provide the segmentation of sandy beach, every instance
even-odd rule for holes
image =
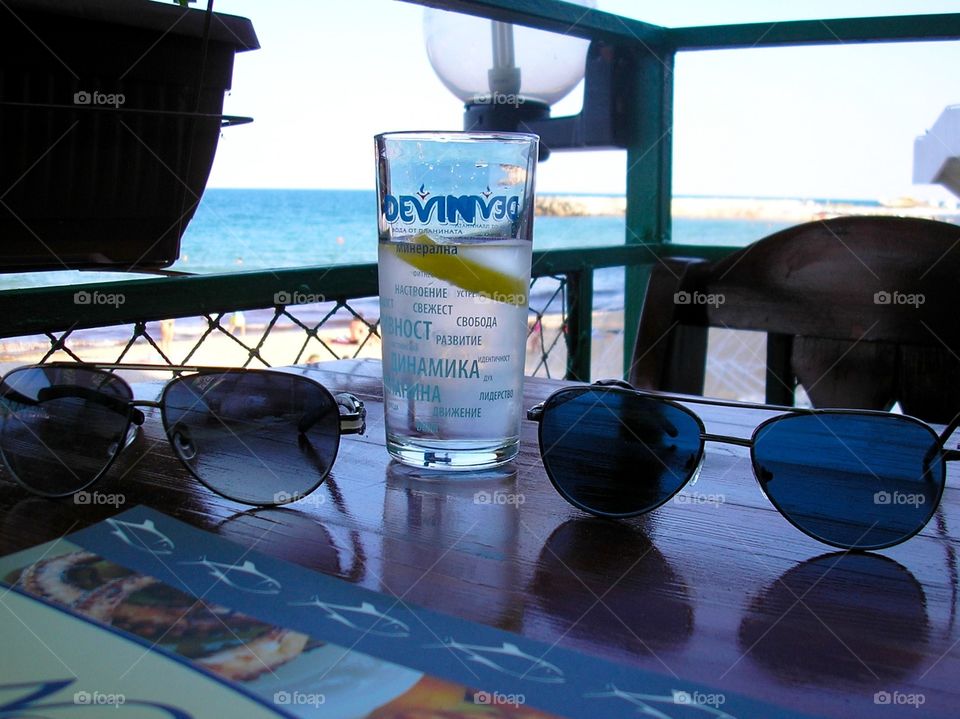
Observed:
[[[317,337],[309,337],[305,331],[288,320],[280,320],[264,339],[266,325],[252,325],[231,328],[226,318],[221,327],[209,334],[194,352],[204,328],[198,320],[188,324],[181,320],[174,323],[173,335],[164,343],[160,322],[147,323],[147,332],[156,344],[141,336],[125,353],[125,346],[133,330],[128,326],[119,326],[108,332],[98,329],[92,332],[77,330],[66,344],[81,360],[89,362],[122,362],[130,364],[166,364],[160,350],[175,364],[219,366],[243,366],[251,356],[251,350],[259,347],[248,367],[277,366],[358,357],[381,358],[381,341],[364,325],[356,322],[352,328],[346,320],[332,322],[317,331]],[[527,343],[526,372],[537,376],[564,377],[566,353],[560,314],[544,315],[540,330],[530,332]],[[619,373],[622,349],[622,312],[595,313],[594,369],[604,377]],[[0,340],[0,367],[7,370],[15,366],[39,362],[49,350],[50,341],[42,337]],[[75,358],[65,351],[59,351],[47,360],[71,361]],[[542,358],[545,349],[549,355],[545,363]]]
[[[758,401],[764,400],[765,336],[761,333],[714,329],[709,330],[709,353],[705,392],[709,396]],[[260,347],[259,355],[270,367],[356,357],[381,358],[381,342],[362,326],[355,325],[355,338],[350,338],[350,325],[344,320],[319,329],[317,338],[308,338],[305,332],[291,323],[278,323]],[[224,321],[224,331],[214,330],[187,360],[200,335],[198,322],[184,329],[182,320],[164,350],[173,363],[215,366],[243,366],[250,355],[250,349],[260,345],[266,327],[251,325],[229,332],[229,322]],[[105,337],[102,328],[93,334],[78,330],[68,344],[72,352],[87,362],[122,362],[130,364],[166,364],[156,348],[142,337],[120,358],[131,330],[119,327]],[[540,377],[564,378],[566,364],[566,350],[559,313],[543,316],[542,332],[533,331],[527,339],[526,375]],[[594,312],[591,361],[591,379],[612,378],[622,376],[623,311]],[[5,372],[17,366],[39,362],[49,349],[49,342],[40,337],[0,340],[0,370]],[[147,332],[161,345],[160,323],[148,323]],[[75,359],[61,350],[50,359],[68,361]],[[247,366],[264,368],[265,364],[255,357]],[[547,361],[542,358],[544,350],[548,351]]]

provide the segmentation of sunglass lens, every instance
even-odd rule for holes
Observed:
[[[575,388],[554,394],[544,407],[540,428],[541,451],[545,467],[555,486],[568,501],[594,514],[620,516],[635,515],[654,509],[675,494],[697,470],[702,454],[699,423],[694,416],[675,405],[620,390],[596,388]]]
[[[214,491],[237,501],[250,504],[277,504],[292,501],[313,491],[326,477],[336,457],[340,437],[339,409],[332,395],[319,384],[300,376],[278,372],[245,372],[202,373],[176,379],[166,387],[162,400],[164,428],[177,454],[198,478]]]
[[[897,544],[919,531],[933,515],[945,482],[945,465],[938,439],[928,427],[903,416],[830,412],[804,415],[788,415],[761,426],[755,434],[753,453],[754,468],[766,494],[788,520],[810,536],[842,548],[875,549]]]
[[[0,446],[5,465],[17,480],[35,492],[51,496],[69,495],[88,486],[106,469],[125,444],[130,414],[131,389],[122,379],[104,371],[82,367],[51,366],[17,368],[4,377],[0,387]]]

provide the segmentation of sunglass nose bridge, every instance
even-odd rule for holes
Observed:
[[[341,393],[334,396],[338,406],[341,433],[346,434],[363,434],[366,430],[366,410],[363,401],[354,395],[349,393]]]
[[[181,459],[186,462],[192,461],[197,456],[197,449],[194,443],[190,432],[188,428],[181,425],[176,425],[172,430],[170,434],[170,441],[176,452]]]
[[[593,386],[610,387],[615,387],[630,390],[636,390],[636,388],[624,380],[618,379],[601,379],[603,380],[598,380],[592,383]]]

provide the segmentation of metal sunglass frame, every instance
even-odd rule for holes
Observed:
[[[867,550],[882,549],[899,544],[913,537],[925,527],[929,520],[909,534],[891,543],[876,546],[860,547],[834,542],[813,534],[795,522],[765,490],[755,452],[755,439],[764,427],[790,416],[836,414],[867,416],[897,417],[914,423],[926,429],[936,441],[936,446],[941,450],[945,480],[940,486],[931,513],[935,511],[941,500],[946,482],[946,462],[960,460],[960,444],[954,449],[947,449],[946,444],[950,437],[960,426],[960,412],[940,434],[927,422],[908,415],[899,415],[877,410],[855,409],[802,408],[673,394],[638,389],[623,380],[611,379],[597,381],[592,384],[573,385],[555,391],[545,400],[527,410],[527,419],[538,423],[538,442],[542,457],[544,451],[542,431],[542,421],[544,412],[555,397],[573,391],[585,392],[598,390],[627,393],[661,402],[674,407],[696,420],[699,430],[699,446],[694,467],[676,489],[654,505],[639,511],[619,513],[604,512],[589,507],[570,495],[555,478],[548,464],[544,461],[544,469],[557,492],[570,504],[595,516],[619,519],[641,516],[660,508],[683,490],[697,474],[705,454],[705,446],[708,441],[749,448],[753,473],[762,493],[784,519],[804,534],[825,544],[847,550]],[[759,422],[749,438],[717,434],[707,432],[702,419],[685,404],[701,405],[771,411],[780,413]]]
[[[167,430],[164,401],[168,388],[186,372],[191,376],[210,374],[231,374],[264,373],[299,378],[317,387],[328,396],[339,410],[337,447],[329,463],[331,470],[338,457],[341,435],[364,434],[366,427],[366,410],[363,402],[353,394],[345,392],[335,394],[318,381],[293,368],[245,368],[196,365],[167,365],[104,363],[83,363],[62,361],[16,367],[0,377],[0,385],[5,384],[9,376],[23,370],[47,368],[93,370],[104,372],[120,381],[134,394],[130,382],[109,370],[173,372],[176,376],[164,382],[158,400],[132,399],[128,401],[108,397],[108,404],[115,404],[126,412],[126,422],[123,431],[119,436],[123,438],[117,449],[93,478],[81,486],[68,492],[54,493],[41,491],[27,484],[7,465],[7,471],[17,484],[36,495],[52,498],[67,497],[86,490],[104,477],[124,451],[132,445],[142,430],[146,417],[141,408],[160,410],[164,434],[178,460],[203,486],[220,496],[250,506],[280,506],[300,499],[316,490],[326,480],[330,470],[308,491],[302,494],[290,494],[288,499],[281,502],[259,503],[244,501],[230,496],[207,483],[181,454],[174,439]]]

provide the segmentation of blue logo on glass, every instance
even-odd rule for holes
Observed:
[[[520,215],[520,200],[519,196],[495,195],[487,188],[486,192],[475,195],[432,195],[421,186],[419,191],[412,195],[399,195],[385,194],[381,208],[387,222],[391,224],[397,223],[408,224],[415,223],[424,224],[435,221],[440,224],[475,224],[479,221],[502,220],[516,221]]]

